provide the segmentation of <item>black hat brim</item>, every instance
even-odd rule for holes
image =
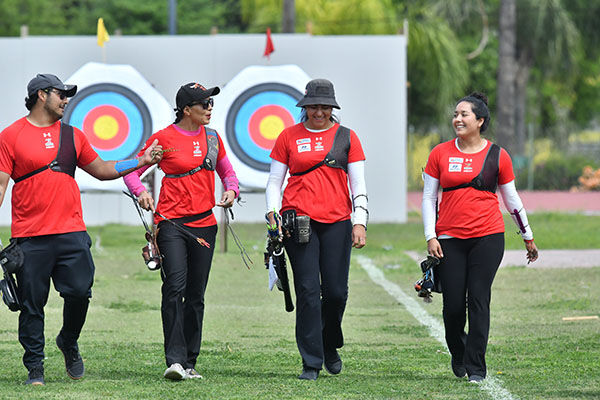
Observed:
[[[304,97],[295,105],[298,107],[304,107],[310,105],[326,105],[330,106],[334,108],[341,109],[336,100],[329,97]]]

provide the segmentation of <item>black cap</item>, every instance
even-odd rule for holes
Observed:
[[[329,80],[323,79],[315,79],[308,82],[306,86],[305,96],[297,103],[297,107],[303,107],[307,105],[328,105],[338,109],[340,109],[340,107],[336,101],[333,84]]]
[[[64,91],[68,98],[74,96],[77,91],[77,86],[64,84],[58,77],[52,74],[37,74],[28,84],[27,88],[28,96],[29,98],[31,96],[39,90],[50,88],[54,88],[61,91]]]
[[[202,85],[198,83],[192,82],[181,86],[176,95],[176,102],[177,110],[181,110],[192,103],[199,101],[218,94],[221,90],[217,87],[214,87],[207,89]]]

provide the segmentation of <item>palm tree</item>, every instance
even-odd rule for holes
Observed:
[[[514,102],[516,122],[515,127],[517,153],[522,154],[524,148],[527,108],[527,89],[529,85],[531,74],[531,68],[536,67],[541,73],[541,80],[548,80],[556,77],[563,86],[573,87],[577,73],[575,66],[578,53],[581,49],[580,35],[577,28],[560,0],[520,0],[517,7],[517,44],[516,48],[517,62],[515,94]],[[560,110],[561,106],[555,101],[555,113],[566,115],[568,110]],[[531,105],[534,113],[539,111],[539,101],[534,100]],[[560,135],[566,138],[567,135]]]

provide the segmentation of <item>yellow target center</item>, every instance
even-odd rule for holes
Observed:
[[[279,116],[270,115],[263,118],[259,125],[259,130],[262,136],[270,140],[275,140],[281,132],[285,127],[283,120]]]
[[[107,140],[111,139],[117,135],[119,127],[117,122],[114,117],[105,115],[97,118],[93,125],[93,129],[96,136],[103,140]]]

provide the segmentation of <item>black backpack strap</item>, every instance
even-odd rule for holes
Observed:
[[[74,141],[74,134],[73,127],[67,124],[61,122],[61,126],[60,143],[55,165],[49,166],[53,171],[62,172],[74,177],[76,167],[77,159],[76,151]]]
[[[56,164],[56,160],[53,160],[50,164],[46,165],[28,173],[18,178],[14,179],[15,184],[20,182],[45,170]]]
[[[74,174],[76,165],[76,151],[74,141],[73,127],[67,124],[61,122],[59,147],[56,158],[48,164],[35,170],[14,179],[15,184],[44,171],[49,168],[57,172],[63,172],[68,174],[74,178]]]
[[[215,130],[207,127],[206,129],[207,147],[207,153],[203,163],[203,167],[208,170],[214,171],[216,166],[218,156],[219,148],[219,141]]]
[[[323,160],[304,171],[290,174],[292,176],[298,176],[306,174],[324,165],[334,168],[340,168],[347,172],[348,154],[350,147],[350,132],[349,128],[340,125],[336,131],[332,147]]]
[[[478,188],[482,188],[479,190],[491,191],[489,192],[495,193],[497,188],[499,171],[499,162],[500,148],[497,144],[492,144],[484,162],[484,165],[479,175],[480,180],[477,184]]]

